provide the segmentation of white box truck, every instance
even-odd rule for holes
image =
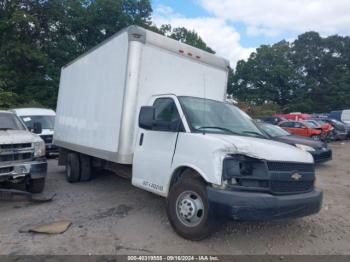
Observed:
[[[133,185],[167,198],[167,212],[170,223],[176,232],[187,239],[198,240],[208,236],[212,230],[217,214],[241,220],[261,220],[300,217],[319,212],[322,200],[322,191],[314,187],[315,175],[313,159],[310,154],[294,147],[266,139],[249,117],[235,106],[225,103],[228,69],[229,64],[227,60],[139,27],[131,26],[118,33],[62,68],[55,125],[54,142],[60,149],[59,164],[66,165],[66,174],[68,181],[73,182],[89,180],[94,169],[101,168],[112,170],[121,175],[130,177]]]

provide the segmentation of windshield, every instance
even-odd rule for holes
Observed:
[[[18,118],[14,114],[8,113],[0,113],[0,130],[25,130],[24,126],[22,124]]]
[[[278,126],[267,124],[258,124],[259,127],[266,133],[272,137],[277,137],[286,136],[290,135],[290,133]]]
[[[192,131],[197,132],[217,133],[224,134],[232,134],[257,137],[266,138],[266,137],[256,126],[248,115],[236,107],[226,103],[207,99],[188,97],[178,97]]]
[[[38,122],[41,123],[42,129],[54,129],[54,126],[55,116],[21,116],[21,118],[29,130],[35,128],[33,127],[34,123]]]
[[[327,123],[321,120],[317,120],[316,122],[322,125],[327,124]]]
[[[330,120],[333,125],[338,128],[341,128],[345,125],[343,123],[337,120],[333,119]]]
[[[316,123],[318,122],[309,121],[305,121],[304,123],[307,127],[312,128],[319,128],[320,126],[320,125]]]

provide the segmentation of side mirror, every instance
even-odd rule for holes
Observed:
[[[142,106],[140,111],[139,118],[139,127],[148,130],[152,130],[153,126],[154,119],[155,113],[155,108],[152,106]]]
[[[35,122],[34,124],[33,122],[33,127],[32,132],[36,134],[41,134],[42,132],[42,126],[40,122]]]

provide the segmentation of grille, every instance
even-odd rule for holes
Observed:
[[[0,161],[4,162],[13,161],[26,160],[30,160],[32,157],[32,153],[10,153],[8,154],[0,155]]]
[[[279,162],[267,162],[268,168],[271,171],[290,171],[309,172],[313,172],[314,170],[314,165],[312,164],[297,163]]]
[[[42,135],[41,137],[44,141],[46,144],[51,144],[53,140],[53,136],[51,135]]]
[[[303,192],[311,190],[313,187],[313,181],[283,181],[273,180],[275,181],[271,181],[270,187],[272,192],[279,193],[284,193],[299,192]]]
[[[21,143],[17,144],[6,144],[0,145],[0,149],[7,149],[5,150],[11,149],[9,150],[14,149],[18,149],[31,148],[31,143]]]

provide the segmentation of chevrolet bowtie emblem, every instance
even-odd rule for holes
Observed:
[[[302,174],[301,176],[298,172],[296,172],[292,174],[291,177],[293,180],[298,181],[302,178]]]

